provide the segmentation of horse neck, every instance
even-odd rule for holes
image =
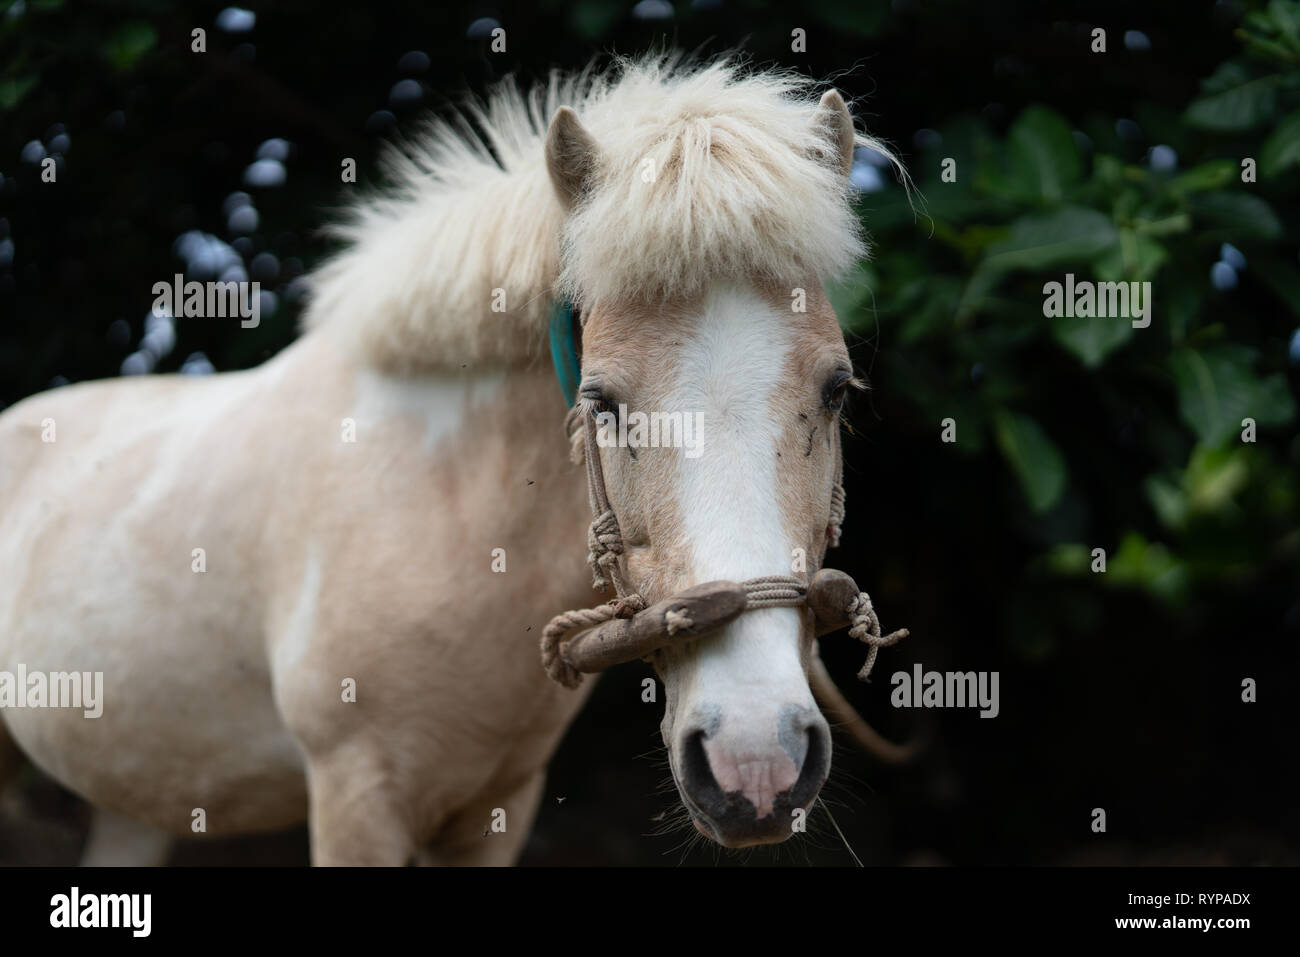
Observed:
[[[487,569],[495,548],[504,549],[506,574],[533,580],[538,610],[549,616],[558,608],[592,602],[591,575],[586,563],[586,531],[590,518],[584,469],[572,462],[564,424],[568,410],[551,364],[543,358],[492,365],[449,363],[439,368],[407,374],[380,371],[349,352],[343,355],[347,364],[343,401],[356,407],[358,430],[373,427],[388,418],[405,423],[406,438],[394,438],[392,448],[417,474],[412,481],[433,483],[431,507],[460,510]],[[480,567],[477,553],[466,563],[474,574]],[[422,447],[422,455],[399,449],[409,444]],[[303,338],[322,337],[319,328]],[[529,634],[529,641],[536,639],[540,625]],[[321,351],[309,341],[307,350]]]

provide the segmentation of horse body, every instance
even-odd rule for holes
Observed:
[[[602,75],[558,78],[526,99],[507,84],[476,112],[483,138],[435,123],[410,157],[393,157],[394,191],[360,202],[342,233],[351,243],[313,276],[306,335],[260,369],[199,380],[169,376],[73,386],[28,398],[0,416],[0,669],[104,672],[103,716],[59,709],[4,709],[0,731],[0,774],[17,746],[52,775],[109,812],[106,843],[116,845],[132,819],[182,835],[201,817],[209,835],[276,828],[308,817],[315,863],[511,862],[527,836],[550,754],[586,695],[547,680],[536,644],[551,614],[592,600],[581,548],[591,513],[561,430],[565,407],[542,352],[553,297],[566,296],[582,314],[581,414],[624,407],[704,417],[708,445],[699,459],[679,448],[595,447],[622,543],[614,559],[640,597],[653,603],[703,581],[816,572],[833,537],[841,410],[853,367],[822,283],[866,252],[847,186],[855,147],[879,145],[856,132],[845,102],[831,90],[818,99],[806,77],[650,57]],[[815,618],[808,608],[756,607],[715,633],[653,655],[665,691],[664,744],[683,803],[699,831],[728,847],[783,841],[799,830],[830,768],[830,732],[810,693]]]
[[[93,803],[173,833],[191,834],[192,812],[203,808],[209,835],[281,828],[307,816],[309,775],[321,814],[384,817],[369,803],[401,804],[399,834],[340,856],[402,861],[460,816],[479,838],[492,810],[537,777],[583,697],[550,684],[537,665],[534,639],[551,611],[590,592],[581,556],[552,555],[543,544],[581,537],[587,509],[555,424],[564,407],[547,368],[393,377],[359,366],[320,329],[255,371],[202,378],[160,377],[73,386],[29,398],[0,416],[6,508],[0,518],[0,567],[13,570],[0,585],[0,669],[104,672],[103,716],[87,721],[78,709],[4,709],[8,731],[32,760]],[[495,547],[506,547],[507,574],[489,573]],[[345,680],[355,681],[355,701],[344,701]],[[509,831],[527,832],[527,819],[509,822]],[[51,419],[54,442],[41,440]]]

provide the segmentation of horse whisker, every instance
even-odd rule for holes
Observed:
[[[825,811],[833,826],[843,842],[845,847],[849,852],[857,866],[864,867],[862,862],[852,848],[848,841],[844,836],[825,802],[819,797],[817,800]]]

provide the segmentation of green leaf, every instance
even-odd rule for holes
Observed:
[[[1190,126],[1211,132],[1232,133],[1250,130],[1271,119],[1275,108],[1277,87],[1282,78],[1278,74],[1256,77],[1243,65],[1235,61],[1227,61],[1202,85],[1207,94],[1193,101],[1185,111],[1184,119]]]
[[[1067,473],[1064,458],[1058,448],[1031,417],[1010,411],[999,411],[994,417],[994,430],[999,447],[1016,474],[1032,510],[1037,513],[1046,512],[1059,501],[1065,489]]]
[[[1032,199],[1040,199],[1050,204],[1062,202],[1065,187],[1078,181],[1082,171],[1082,164],[1069,126],[1059,114],[1043,106],[1031,106],[1020,115],[1009,130],[1008,144],[1011,172],[1018,190]]]
[[[1153,237],[1159,237],[1172,236],[1189,232],[1192,225],[1191,217],[1186,213],[1176,213],[1156,220],[1147,220],[1137,219],[1134,223],[1134,229],[1140,236]]]
[[[1163,245],[1146,235],[1142,235],[1130,229],[1122,229],[1119,234],[1120,242],[1100,255],[1094,262],[1094,273],[1099,281],[1146,281],[1151,279],[1168,258],[1168,253]]]
[[[1188,508],[1186,495],[1179,485],[1165,477],[1153,475],[1148,477],[1144,484],[1145,491],[1162,524],[1171,529],[1181,529],[1186,523]]]
[[[1283,120],[1265,142],[1260,151],[1259,166],[1261,174],[1268,177],[1274,176],[1290,166],[1300,164],[1300,110]]]
[[[23,77],[0,79],[0,110],[9,110],[16,106],[37,82],[37,76],[27,76]]]
[[[1246,52],[1256,56],[1277,61],[1290,67],[1300,63],[1300,12],[1294,0],[1271,0],[1266,11],[1255,11],[1247,15],[1245,23],[1249,29],[1240,29],[1234,32],[1244,45]]]
[[[1119,318],[1074,318],[1062,317],[1050,319],[1052,336],[1059,343],[1078,358],[1086,368],[1094,369],[1100,366],[1110,354],[1131,339],[1134,331],[1131,320]]]
[[[897,336],[897,344],[901,346],[910,345],[929,337],[944,334],[951,328],[954,312],[962,290],[962,282],[958,277],[941,275],[911,280],[899,291],[898,302],[891,310],[902,314]]]
[[[1247,460],[1246,446],[1212,448],[1199,445],[1193,453],[1184,474],[1183,485],[1187,493],[1187,501],[1192,509],[1199,512],[1213,512],[1220,511],[1231,505],[1233,497],[1250,482],[1250,471]]]
[[[1149,543],[1138,531],[1128,531],[1109,557],[1105,574],[1096,577],[1103,587],[1140,588],[1169,601],[1177,601],[1183,597],[1190,582],[1187,566],[1160,543]],[[1087,545],[1071,543],[1056,546],[1044,556],[1043,563],[1048,570],[1062,576],[1079,577],[1093,574],[1092,549]]]
[[[142,21],[135,21],[119,27],[105,43],[103,47],[103,54],[117,70],[129,69],[156,44],[158,36],[155,28],[149,23]]]
[[[1234,497],[1250,484],[1252,476],[1251,450],[1249,446],[1234,443],[1226,446],[1213,447],[1201,444],[1194,449],[1186,466],[1176,478],[1170,475],[1150,476],[1145,483],[1146,492],[1163,524],[1172,529],[1183,529],[1193,514],[1229,513],[1236,508]]]
[[[1077,543],[1064,543],[1053,546],[1042,556],[1042,564],[1050,571],[1061,576],[1081,576],[1089,572],[1092,559],[1090,550],[1086,545]]]
[[[1015,269],[1042,270],[1061,265],[1091,261],[1118,242],[1118,234],[1109,217],[1093,209],[1075,206],[1063,206],[1049,212],[1024,215],[1013,222],[1005,238],[989,246],[986,256],[973,271],[957,308],[957,321],[962,321],[971,315],[999,283],[1005,274]]]
[[[1129,531],[1109,561],[1105,577],[1107,585],[1143,588],[1167,600],[1176,600],[1182,596],[1188,584],[1188,571],[1184,564],[1159,543],[1149,543],[1139,532]]]
[[[1175,192],[1186,193],[1220,189],[1236,181],[1240,172],[1240,163],[1233,159],[1218,159],[1199,165],[1175,177],[1170,186]]]
[[[1295,403],[1281,374],[1260,379],[1254,374],[1255,350],[1239,344],[1222,344],[1198,352],[1190,348],[1181,348],[1172,355],[1169,361],[1178,396],[1180,415],[1202,442],[1211,447],[1220,446],[1237,436],[1242,428],[1242,420],[1248,417],[1263,425],[1278,425],[1290,422],[1295,412]]]
[[[1280,34],[1294,44],[1300,43],[1300,5],[1293,0],[1270,0],[1267,10],[1270,19]]]
[[[1003,271],[1018,269],[1036,270],[1071,263],[1091,260],[1118,243],[1118,233],[1109,217],[1099,211],[1080,206],[1064,206],[1050,212],[1025,215],[1014,221],[1006,238],[990,247],[981,268]]]
[[[1275,41],[1261,38],[1246,31],[1239,31],[1238,35],[1247,53],[1260,58],[1277,61],[1287,66],[1293,66],[1298,60],[1296,53],[1283,44]]]
[[[1189,205],[1194,218],[1205,228],[1204,232],[1214,238],[1237,242],[1250,239],[1278,239],[1283,233],[1282,223],[1268,203],[1254,195],[1238,192],[1215,192],[1189,197]]]

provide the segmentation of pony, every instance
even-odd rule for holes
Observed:
[[[800,553],[815,572],[827,547],[843,401],[857,381],[824,284],[867,253],[847,182],[856,147],[884,148],[857,129],[842,96],[792,72],[655,55],[551,77],[527,93],[511,80],[387,154],[388,187],[357,200],[334,230],[343,247],[314,274],[300,337],[255,369],[204,376],[153,375],[75,384],[27,397],[0,416],[0,669],[103,675],[102,715],[55,707],[0,709],[0,778],[24,757],[96,807],[86,862],[163,863],[171,836],[250,834],[308,822],[313,864],[508,864],[517,860],[539,804],[548,760],[591,689],[552,683],[538,663],[537,636],[557,609],[590,603],[591,585],[580,549],[591,516],[562,431],[568,398],[586,415],[628,409],[702,415],[702,455],[677,448],[600,447],[598,453],[623,536],[622,572],[650,602],[697,583],[787,572]],[[713,635],[652,654],[667,698],[661,731],[680,796],[701,833],[731,848],[787,840],[792,812],[810,807],[830,769],[830,731],[808,684],[816,659],[811,611],[774,606],[745,613]],[[575,398],[559,391],[546,352],[548,318],[557,299],[581,315],[581,378]]]

